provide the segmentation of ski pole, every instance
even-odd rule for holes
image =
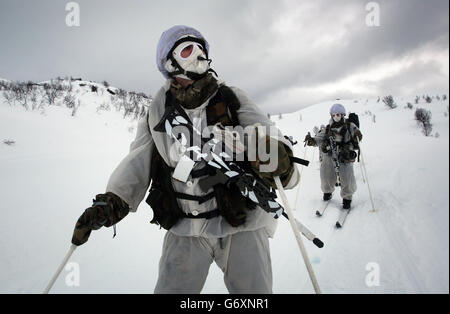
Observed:
[[[370,198],[372,206],[372,209],[369,211],[371,212],[376,212],[373,199],[370,186],[369,181],[365,164],[364,159],[363,152],[362,154],[359,138],[357,138],[358,144],[359,149],[360,147],[361,163],[365,173],[365,176],[368,188]]]
[[[363,182],[364,183],[366,183],[365,175],[363,169],[362,164],[363,163],[359,161],[359,157],[358,156],[358,161],[360,165],[360,169]],[[358,144],[359,154],[361,157],[361,150],[359,146],[359,139],[357,139]]]
[[[66,264],[70,257],[77,247],[76,245],[72,244],[70,248],[59,267],[47,286],[44,291],[43,294],[48,294],[50,290],[53,286],[56,280],[59,276],[59,275]]]
[[[310,163],[312,164],[314,162],[315,152],[316,151],[313,147],[313,152],[312,157]]]
[[[360,163],[361,176],[362,176],[363,183],[366,183],[365,175],[362,167],[362,163]]]
[[[321,294],[321,291],[308,256],[301,237],[300,233],[296,224],[295,223],[295,218],[286,196],[285,192],[279,177],[277,176],[274,178],[277,188],[280,193],[284,206],[286,209],[291,227],[293,231],[301,252],[304,261],[307,269],[314,289],[316,294]]]

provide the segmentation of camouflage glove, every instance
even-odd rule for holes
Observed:
[[[93,205],[85,210],[76,223],[72,239],[72,243],[78,246],[83,244],[88,241],[91,231],[99,229],[103,226],[108,227],[115,224],[124,218],[129,212],[129,206],[119,197],[113,193],[108,192],[105,194],[98,194],[93,202]]]
[[[360,142],[362,139],[362,134],[360,130],[359,129],[355,129],[354,134],[355,143],[356,142]]]
[[[321,148],[322,153],[327,154],[331,152],[331,147],[328,139],[326,140],[324,140],[321,145],[321,146],[320,150]]]
[[[264,162],[259,160],[258,155],[255,161],[250,161],[251,167],[264,181],[275,189],[276,189],[276,185],[274,179],[275,176],[279,176],[283,186],[287,185],[294,172],[293,162],[291,162],[290,158],[293,154],[289,147],[280,141],[277,140],[266,135],[265,137],[266,145],[266,152],[271,155],[270,150],[271,145],[276,145],[278,153],[278,161],[277,166],[275,170],[271,172],[264,172],[260,171],[260,166],[270,164],[270,159]]]
[[[308,134],[306,136],[304,141],[306,145],[311,146],[316,146],[317,144],[315,140],[311,135],[309,131]]]

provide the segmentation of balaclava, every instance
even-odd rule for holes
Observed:
[[[203,78],[208,72],[213,71],[210,67],[211,59],[208,59],[209,44],[199,31],[191,27],[180,25],[176,25],[167,30],[162,34],[158,43],[157,52],[157,66],[161,73],[167,78],[179,77],[187,79],[196,80]]]
[[[343,121],[345,114],[346,116],[346,111],[343,105],[339,104],[334,104],[330,109],[330,114],[332,119],[335,123],[339,123],[342,121]],[[335,116],[333,115],[340,114],[340,116]]]

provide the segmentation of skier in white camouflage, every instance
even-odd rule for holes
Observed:
[[[353,165],[357,157],[358,141],[361,141],[362,135],[356,124],[345,119],[346,115],[346,111],[343,105],[339,104],[334,104],[330,110],[330,120],[326,128],[322,128],[313,138],[309,132],[305,137],[305,141],[308,146],[318,146],[322,154],[322,158],[320,170],[321,186],[324,201],[329,201],[332,197],[332,195],[335,190],[335,186],[340,184],[341,189],[340,194],[343,200],[343,209],[350,209],[353,196],[357,188]],[[333,140],[336,144],[335,151],[333,156]]]
[[[129,153],[112,173],[106,189],[106,194],[99,194],[91,207],[86,210],[77,222],[72,241],[77,246],[87,241],[92,230],[114,225],[131,212],[136,211],[151,183],[149,196],[146,201],[151,207],[154,214],[152,222],[167,230],[164,241],[155,293],[200,293],[206,280],[211,263],[215,261],[224,273],[225,285],[230,293],[272,293],[272,274],[269,241],[276,229],[276,218],[242,195],[236,184],[227,185],[220,183],[205,187],[202,182],[218,175],[212,167],[207,167],[203,160],[190,169],[184,181],[174,175],[182,162],[190,163],[183,158],[186,147],[179,145],[158,127],[170,125],[165,115],[167,108],[176,108],[186,119],[180,116],[178,121],[190,120],[196,129],[203,130],[205,126],[275,128],[270,120],[250,99],[243,91],[216,79],[211,73],[208,43],[201,33],[190,27],[179,25],[169,29],[162,34],[157,47],[157,67],[167,80],[155,96],[147,114],[139,123],[135,141],[131,144]],[[260,166],[268,163],[257,155],[256,160],[242,162],[242,168],[257,173],[268,185],[275,186],[274,177],[279,177],[285,189],[293,188],[299,182],[299,173],[292,161],[292,145],[279,131],[274,136],[258,133],[258,142],[270,143],[270,160],[277,160],[275,170],[260,172]]]

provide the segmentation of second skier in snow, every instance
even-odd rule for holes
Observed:
[[[339,104],[334,104],[330,110],[330,120],[328,125],[322,128],[313,138],[309,132],[305,138],[306,145],[319,147],[321,154],[321,164],[320,169],[321,187],[323,194],[323,200],[327,201],[331,199],[336,185],[340,185],[341,189],[340,194],[343,200],[343,209],[350,209],[353,195],[357,188],[356,180],[354,174],[353,164],[357,158],[358,143],[362,138],[361,132],[355,123],[346,118],[346,111],[343,105]]]

